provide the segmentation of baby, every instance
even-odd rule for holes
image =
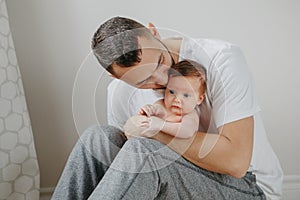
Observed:
[[[136,126],[139,131],[143,130],[141,134],[149,137],[160,131],[178,138],[191,138],[198,129],[199,123],[199,117],[195,108],[202,103],[205,97],[206,83],[206,72],[203,66],[193,61],[188,60],[184,60],[172,66],[169,72],[169,80],[164,94],[164,98],[156,102],[152,105],[146,105],[141,108],[138,116],[134,116],[134,118],[130,118],[124,126],[126,133],[132,129],[132,125]],[[135,123],[132,124],[133,119]]]

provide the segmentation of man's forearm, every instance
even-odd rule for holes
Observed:
[[[221,135],[198,132],[191,138],[186,139],[176,138],[161,132],[154,136],[154,140],[155,139],[167,145],[188,160],[198,166],[208,170],[237,177],[242,177],[246,171],[239,166],[240,162],[245,162],[242,160],[238,160],[241,156],[239,149],[235,149],[234,146],[229,139]]]
[[[165,122],[161,131],[172,136],[174,136],[178,138],[190,138],[194,134],[196,130],[190,127],[188,127],[183,124],[179,122],[180,123],[174,122]]]
[[[181,122],[171,122],[165,121],[165,122],[162,129],[160,130],[163,132],[169,134],[178,138],[182,138],[184,139],[191,138],[195,133],[198,129],[199,119],[198,115],[196,111],[194,111],[190,113],[183,116],[181,120]]]

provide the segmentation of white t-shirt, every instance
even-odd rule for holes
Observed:
[[[225,124],[250,116],[254,116],[254,145],[252,158],[249,170],[253,172],[256,176],[258,185],[263,189],[268,199],[276,200],[280,199],[281,193],[283,174],[280,164],[267,138],[260,113],[260,109],[257,101],[252,77],[240,48],[235,45],[220,40],[183,38],[180,50],[180,60],[185,59],[193,60],[203,65],[207,71],[207,85],[206,98],[199,107],[200,109],[200,121],[199,130],[203,132],[218,133],[217,128]],[[108,90],[108,123],[123,130],[123,126],[126,122],[128,118],[138,113],[139,108],[146,104],[152,104],[163,96],[150,89],[145,90],[135,88],[117,79],[110,83]]]

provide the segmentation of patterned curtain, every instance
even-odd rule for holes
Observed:
[[[26,104],[22,82],[9,25],[7,10],[5,0],[0,0],[0,199],[11,200],[39,200],[39,186],[40,182],[39,177],[39,170],[34,143],[31,126]]]

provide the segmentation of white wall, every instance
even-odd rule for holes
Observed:
[[[240,45],[244,52],[255,79],[261,105],[266,128],[272,145],[280,160],[286,175],[300,175],[300,158],[296,155],[300,150],[300,129],[298,124],[300,113],[299,77],[300,73],[300,28],[299,24],[300,14],[300,1],[296,0],[283,1],[279,0],[226,0],[194,1],[188,0],[177,2],[169,0],[161,1],[154,1],[150,4],[137,0],[131,1],[69,0],[51,0],[46,1],[34,0],[7,0],[7,6],[18,59],[23,79],[27,101],[31,118],[41,173],[41,187],[50,187],[55,186],[72,147],[78,138],[73,119],[72,110],[72,91],[76,73],[84,59],[90,52],[90,41],[93,33],[104,20],[116,15],[130,16],[144,23],[151,21],[159,27],[171,28],[194,37],[207,37],[220,38]],[[97,77],[101,76],[102,71],[93,59],[89,58],[83,65],[77,86],[82,88],[76,93],[87,98],[76,99],[77,111],[82,111],[76,117],[80,118],[78,123],[80,132],[90,124],[96,123],[92,100],[93,90],[97,87],[96,100],[97,104],[96,109],[100,122],[105,124],[105,100],[107,77],[97,86]]]

